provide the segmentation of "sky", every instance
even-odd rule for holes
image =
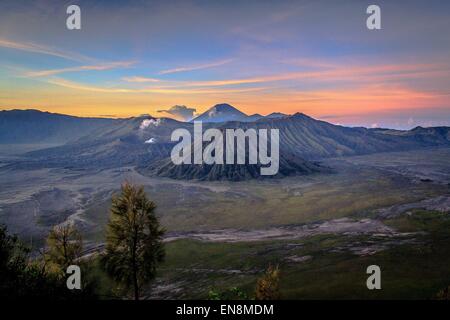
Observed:
[[[419,126],[450,125],[450,1],[380,1],[376,0],[302,1],[216,1],[43,1],[1,0],[0,5],[0,110],[33,109],[82,116],[109,117],[128,117],[146,114],[184,118],[200,113],[219,103],[229,103],[248,114],[291,113],[302,112],[316,118],[341,125],[407,129]],[[71,3],[81,7],[81,30],[67,30],[66,25],[66,9]],[[372,3],[381,7],[381,30],[370,30],[366,28],[367,8]]]

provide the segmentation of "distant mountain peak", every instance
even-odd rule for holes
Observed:
[[[203,113],[199,115],[191,121],[199,121],[216,123],[221,122],[237,121],[240,122],[253,122],[262,119],[274,119],[288,117],[289,115],[282,113],[278,112],[274,112],[266,116],[262,116],[261,114],[257,113],[250,115],[246,114],[235,107],[227,103],[221,103],[215,105],[207,110]]]
[[[268,118],[279,118],[288,117],[289,115],[279,112],[274,112],[270,114],[264,117]]]
[[[314,119],[309,116],[303,113],[299,112],[295,113],[292,117],[300,119]]]
[[[210,116],[214,116],[218,113],[229,114],[235,114],[241,116],[248,116],[233,106],[229,104],[225,103],[220,103],[222,104],[217,104],[212,107],[206,111]]]
[[[218,111],[237,111],[242,113],[242,112],[238,110],[238,109],[231,105],[226,103],[222,103],[214,105],[211,109],[214,109]]]
[[[216,122],[239,121],[247,121],[248,116],[247,115],[231,105],[226,103],[220,103],[222,104],[217,104],[212,107],[192,120],[190,121]]]

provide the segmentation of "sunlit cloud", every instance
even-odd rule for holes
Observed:
[[[121,68],[127,68],[135,64],[135,61],[121,61],[117,62],[113,62],[94,65],[90,65],[74,67],[55,69],[36,71],[30,71],[23,74],[28,77],[39,77],[50,76],[59,74],[72,72],[91,71],[101,71],[114,69]]]
[[[281,93],[266,99],[264,108],[270,108],[270,106],[278,103],[283,104],[289,103],[293,111],[300,110],[308,114],[315,116],[330,114],[351,114],[373,112],[381,112],[394,109],[401,110],[407,110],[411,108],[433,108],[437,106],[444,105],[448,102],[450,95],[448,92],[442,92],[419,90],[400,85],[396,86],[390,85],[361,85],[361,86],[348,89],[323,90],[299,91],[301,90]]]
[[[168,109],[163,109],[156,111],[159,113],[169,114],[169,115],[173,116],[178,119],[182,120],[187,121],[191,120],[193,118],[196,111],[196,108],[190,108],[186,106],[182,105],[175,105]]]
[[[208,80],[202,81],[178,81],[164,80],[148,77],[137,77],[139,76],[121,78],[129,83],[151,83],[164,82],[164,86],[160,86],[160,88],[170,89],[186,87],[210,87],[233,86],[264,83],[298,80],[303,80],[326,83],[331,81],[344,80],[353,81],[358,84],[362,82],[373,81],[381,82],[391,80],[434,77],[447,75],[450,70],[450,66],[438,64],[399,64],[395,65],[391,64],[367,66],[340,66],[329,63],[312,62],[304,60],[304,63],[316,67],[320,66],[321,70],[289,72],[237,79]]]
[[[167,85],[166,88],[181,87],[210,87],[229,86],[264,83],[293,80],[312,80],[320,82],[326,82],[338,80],[352,80],[360,82],[363,81],[371,81],[375,80],[380,81],[392,79],[410,79],[415,77],[420,78],[447,75],[450,70],[449,66],[434,64],[427,64],[407,65],[402,64],[398,65],[355,66],[338,67],[334,65],[332,69],[313,71],[289,72],[263,76],[235,79],[212,80],[198,81],[172,81],[166,80]],[[123,78],[129,82],[158,82],[162,80],[152,78],[138,77]],[[321,66],[325,67],[326,63]]]
[[[183,94],[187,95],[192,94],[214,94],[237,93],[243,93],[248,92],[261,91],[267,89],[266,87],[261,87],[237,89],[217,89],[213,90],[205,89],[178,89],[156,88],[142,88],[138,89],[132,88],[111,88],[95,86],[88,85],[76,82],[58,78],[59,79],[51,79],[47,80],[48,83],[72,89],[104,93],[144,93],[167,94]]]
[[[432,75],[449,73],[450,67],[436,64],[401,65],[359,66],[334,68],[330,70],[291,72],[276,74],[272,75],[240,79],[224,80],[200,81],[185,83],[188,86],[222,86],[248,84],[272,82],[292,80],[317,80],[323,82],[339,80],[352,80],[371,79],[376,77],[380,80],[392,78],[405,78],[409,79],[412,77],[417,76],[422,78],[428,74]]]
[[[332,62],[320,59],[302,57],[300,58],[281,59],[280,62],[286,64],[299,67],[320,68],[336,68],[340,67],[340,65],[334,62]]]
[[[105,88],[97,86],[92,86],[71,81],[63,79],[50,79],[46,81],[51,84],[67,88],[79,90],[96,92],[107,93],[130,93],[137,92],[137,90],[121,88]]]
[[[159,73],[160,75],[169,74],[175,73],[192,71],[205,69],[212,68],[224,65],[231,62],[234,59],[225,59],[227,60],[223,60],[215,62],[204,64],[189,66],[178,67],[170,69],[160,71]]]
[[[319,90],[308,92],[297,91],[290,94],[297,96],[293,99],[296,101],[304,101],[308,102],[315,101],[326,101],[365,102],[377,102],[380,110],[385,106],[379,105],[379,103],[384,101],[386,105],[395,102],[402,101],[413,102],[414,100],[435,99],[449,96],[450,93],[429,92],[410,89],[410,88],[398,86],[399,87],[383,86],[365,86],[348,90]]]
[[[132,76],[134,77],[125,77],[121,79],[128,82],[141,83],[145,83],[149,82],[154,83],[162,81],[160,79],[145,77]]]
[[[209,89],[172,89],[156,88],[152,88],[137,90],[137,92],[159,93],[162,94],[184,94],[188,95],[197,94],[218,94],[239,93],[243,93],[261,91],[268,89],[267,87],[255,87],[251,88],[246,88],[238,89],[240,88],[226,89],[215,89],[211,90]]]
[[[95,59],[76,53],[72,52],[65,51],[33,43],[25,42],[18,42],[10,40],[4,39],[0,39],[0,47],[19,50],[28,52],[41,54],[53,56],[69,60],[80,62],[93,62]]]

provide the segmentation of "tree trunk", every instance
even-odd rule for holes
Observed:
[[[135,228],[134,235],[133,248],[132,252],[133,262],[133,273],[134,293],[136,302],[138,299],[139,301],[139,292],[137,274],[138,270],[137,269],[137,261],[136,263],[137,258],[136,254],[137,250],[137,235],[136,226]]]
[[[135,300],[138,301],[139,299],[139,292],[137,279],[136,272],[134,275],[134,290]]]

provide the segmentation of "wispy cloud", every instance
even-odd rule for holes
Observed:
[[[37,77],[50,76],[65,73],[71,72],[92,71],[99,71],[130,67],[136,63],[135,61],[121,61],[117,62],[104,63],[95,65],[89,65],[65,68],[36,71],[27,71],[24,75],[28,77]]]
[[[395,102],[402,100],[405,101],[412,101],[422,99],[435,99],[450,95],[447,93],[420,91],[403,86],[375,85],[370,85],[368,86],[361,86],[350,91],[348,90],[318,90],[307,92],[309,91],[295,91],[291,93],[295,96],[294,100],[299,101],[304,101],[308,102],[313,101],[342,101],[351,102],[370,101],[378,103],[378,107],[378,108],[382,108],[379,103],[384,101]]]
[[[121,79],[128,82],[137,83],[145,83],[149,82],[154,83],[162,81],[160,79],[144,77],[134,76],[132,77],[125,77]]]
[[[219,94],[238,93],[242,93],[260,91],[268,89],[267,87],[254,87],[252,88],[246,88],[238,89],[240,88],[224,89],[174,89],[154,88],[144,89],[144,92],[154,93],[169,94]]]
[[[313,68],[335,68],[340,66],[340,65],[333,62],[328,61],[320,59],[312,58],[302,57],[300,58],[281,59],[280,62],[286,64],[294,66]]]
[[[50,79],[46,81],[48,83],[72,89],[87,91],[106,93],[126,93],[135,92],[137,91],[132,89],[116,88],[105,88],[96,86],[92,86],[63,79],[57,78],[53,78],[55,79]]]
[[[77,53],[65,51],[50,47],[33,43],[27,42],[18,42],[6,39],[0,39],[0,47],[14,49],[29,52],[47,55],[58,57],[69,60],[80,62],[93,62],[96,60],[91,58]]]
[[[48,83],[72,89],[104,93],[144,93],[167,94],[215,94],[238,93],[250,92],[259,91],[267,89],[266,87],[243,88],[229,89],[184,89],[156,88],[143,88],[139,89],[131,88],[111,88],[95,86],[88,85],[59,78],[55,78],[47,80],[47,84]]]
[[[427,76],[435,76],[438,74],[448,74],[450,67],[437,64],[398,64],[396,65],[355,66],[335,67],[331,69],[312,71],[289,72],[270,75],[238,79],[231,79],[204,81],[185,82],[184,86],[196,86],[200,87],[219,86],[223,86],[264,83],[291,80],[311,80],[323,82],[340,80],[367,81],[376,79],[380,81],[385,80],[402,78],[407,79],[415,77],[423,78]]]
[[[449,65],[443,65],[438,63],[420,64],[392,64],[370,65],[365,66],[357,65],[348,65],[342,66],[318,61],[302,60],[297,62],[305,65],[309,65],[320,69],[316,70],[288,72],[237,79],[206,80],[202,81],[180,81],[164,80],[137,76],[123,78],[121,79],[131,83],[154,83],[159,86],[145,89],[135,89],[161,93],[181,93],[179,92],[191,93],[226,92],[218,87],[231,87],[234,92],[238,92],[240,86],[246,86],[239,91],[241,92],[248,92],[253,90],[252,86],[267,84],[276,85],[280,90],[284,87],[286,90],[304,83],[326,84],[340,82],[357,88],[360,84],[383,83],[396,83],[403,80],[433,78],[447,75],[450,69]],[[217,88],[214,91],[210,90],[211,87]],[[288,84],[283,84],[286,80]]]
[[[166,113],[170,115],[175,116],[175,118],[184,120],[185,121],[191,120],[193,118],[196,111],[196,108],[190,108],[186,106],[182,105],[175,105],[168,109],[165,109],[157,110],[158,113]]]
[[[175,73],[192,71],[204,69],[212,68],[224,65],[231,62],[234,59],[225,59],[227,60],[223,60],[205,64],[194,65],[190,66],[184,66],[160,71],[159,73],[160,75],[169,74]]]

